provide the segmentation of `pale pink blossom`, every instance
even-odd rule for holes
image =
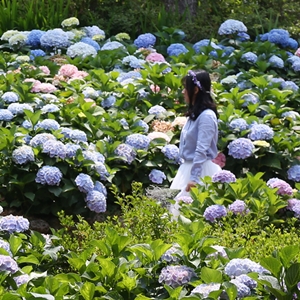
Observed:
[[[39,68],[45,75],[49,75],[50,73],[50,71],[48,67],[46,66],[40,66]]]
[[[92,107],[96,106],[96,104],[94,100],[90,98],[84,98],[84,101],[87,102],[92,102],[94,103],[90,106]]]
[[[154,132],[156,131],[152,132],[148,134],[148,138],[151,140],[158,138],[161,138],[165,140],[165,141],[169,143],[171,139],[170,138],[166,133],[160,132]]]
[[[226,162],[226,156],[221,152],[219,152],[216,158],[211,161],[218,165],[222,168],[225,166]]]
[[[65,64],[61,66],[58,72],[58,75],[61,75],[67,77],[72,77],[77,71],[78,73],[78,69],[75,65],[69,64]]]
[[[187,120],[187,118],[185,117],[176,117],[172,123],[172,127],[179,126],[177,127],[182,128],[185,124]]]
[[[90,74],[84,71],[78,71],[74,73],[71,77],[73,79],[82,79]]]
[[[150,88],[152,91],[152,92],[157,93],[160,91],[160,87],[157,85],[152,84],[151,83]]]
[[[31,92],[40,93],[38,92],[45,93],[51,93],[57,90],[57,89],[53,84],[49,83],[41,83],[39,84],[34,84],[33,88],[32,86]]]
[[[300,48],[298,48],[295,53],[296,56],[300,57]]]
[[[154,52],[149,54],[148,54],[145,60],[151,62],[164,62],[166,61],[163,55],[159,53]]]

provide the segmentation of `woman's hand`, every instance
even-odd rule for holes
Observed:
[[[196,186],[197,183],[193,181],[192,181],[188,182],[188,183],[186,187],[186,191],[189,192],[191,188]]]

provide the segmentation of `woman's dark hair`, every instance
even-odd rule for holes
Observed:
[[[191,120],[196,120],[201,113],[206,109],[210,109],[214,111],[217,117],[218,117],[217,107],[215,102],[210,93],[211,89],[211,80],[208,72],[203,70],[194,72],[190,70],[189,74],[182,78],[182,82],[187,92],[188,96],[190,100],[186,116],[189,116]],[[194,103],[193,104],[191,100],[193,99],[195,86],[200,86],[199,91],[196,95]]]

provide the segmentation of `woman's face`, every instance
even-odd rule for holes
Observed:
[[[184,90],[183,88],[182,93],[184,95],[184,99],[187,105],[188,104],[190,103],[190,101],[187,90],[184,86]]]

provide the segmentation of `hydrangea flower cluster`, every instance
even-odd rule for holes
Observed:
[[[188,49],[181,43],[174,43],[169,46],[168,46],[167,50],[167,54],[170,56],[178,56],[183,53],[187,53],[188,51]]]
[[[12,153],[12,158],[15,163],[18,164],[22,165],[35,160],[34,152],[33,151],[32,147],[26,145],[22,145],[14,150]]]
[[[280,68],[284,68],[284,61],[279,57],[275,55],[272,55],[269,59],[269,63],[274,67]]]
[[[154,46],[156,41],[156,37],[151,33],[147,33],[143,34],[140,34],[134,41],[134,45],[139,48],[148,48]]]
[[[146,122],[142,120],[139,120],[135,123],[134,124],[135,126],[139,126],[143,128],[143,129],[146,134],[149,130],[149,127],[147,123]]]
[[[51,140],[56,140],[55,136],[53,134],[47,133],[39,133],[41,134],[36,134],[30,141],[30,146],[34,147],[38,147],[43,145],[46,141]]]
[[[300,114],[298,112],[294,111],[287,111],[283,113],[282,113],[281,117],[284,118],[292,118],[290,119],[295,120],[300,117]]]
[[[253,64],[256,63],[258,58],[256,54],[252,52],[246,52],[242,54],[241,59],[242,61],[246,61]]]
[[[28,219],[21,216],[16,216],[9,214],[11,215],[3,216],[0,220],[0,231],[6,231],[10,234],[17,232],[23,232],[28,230],[29,228],[29,223]]]
[[[237,84],[237,76],[235,75],[230,75],[224,78],[220,81],[221,84],[227,86],[236,86]]]
[[[273,29],[267,33],[264,34],[259,37],[261,41],[268,41],[277,45],[283,48],[287,48],[296,49],[298,46],[298,42],[290,37],[289,33],[287,30],[283,29]]]
[[[249,213],[249,210],[248,210],[245,202],[237,199],[233,203],[228,206],[228,211],[230,211],[234,213],[235,215],[240,214],[244,214]]]
[[[215,220],[223,217],[227,215],[227,211],[225,207],[226,206],[220,205],[215,204],[215,205],[208,206],[205,210],[203,214],[203,217],[208,221],[213,222],[217,221]]]
[[[299,89],[299,87],[295,82],[287,80],[288,81],[285,81],[281,82],[281,88],[284,90],[291,90],[295,92],[297,92]]]
[[[211,253],[207,256],[208,258],[213,257],[217,258],[219,256],[226,258],[228,258],[228,256],[225,250],[225,247],[217,245],[213,245],[210,247],[216,250],[216,251],[212,253]]]
[[[179,149],[176,145],[172,144],[171,144],[164,146],[161,151],[164,154],[166,158],[178,164],[182,163],[182,160],[179,155]]]
[[[78,26],[79,24],[79,20],[75,17],[71,17],[69,18],[68,18],[62,21],[61,24],[61,25],[63,28],[68,27]]]
[[[94,186],[94,190],[99,192],[105,195],[106,197],[107,195],[107,190],[105,186],[99,181],[95,181]]]
[[[184,254],[183,253],[180,249],[178,244],[175,244],[170,248],[161,256],[161,260],[170,263],[177,263],[180,261],[180,257]]]
[[[295,166],[291,166],[288,170],[287,173],[289,181],[290,180],[294,180],[292,181],[299,182],[300,180],[300,165],[293,165]]]
[[[89,175],[82,173],[81,173],[75,178],[75,182],[77,186],[80,191],[87,194],[87,193],[91,192],[94,188],[94,184],[91,177]]]
[[[229,123],[229,128],[232,130],[236,131],[240,131],[247,130],[249,126],[246,121],[246,120],[242,118],[238,118],[233,120]]]
[[[231,172],[227,170],[220,170],[212,176],[212,182],[229,183],[235,182],[236,180],[236,179],[235,175]]]
[[[51,113],[58,112],[60,109],[57,105],[53,104],[48,104],[44,105],[41,109],[41,111],[43,114],[47,113]]]
[[[233,279],[229,281],[232,283],[236,286],[237,290],[237,295],[239,299],[246,297],[251,295],[251,291],[249,287],[248,287],[243,283],[237,279]]]
[[[204,284],[204,283],[195,287],[191,292],[191,294],[199,294],[201,295],[201,299],[205,299],[208,298],[210,293],[214,291],[218,291],[221,287],[221,284],[219,283],[212,283]]]
[[[278,178],[272,178],[267,181],[267,185],[272,188],[276,188],[278,189],[277,192],[278,195],[291,195],[293,194],[293,190],[291,186],[285,181]]]
[[[100,50],[100,46],[96,41],[89,37],[84,37],[79,41],[85,43],[93,47],[94,47],[95,50],[98,51]]]
[[[192,278],[192,277],[197,276],[196,275],[193,269],[189,267],[182,265],[179,265],[175,266],[168,266],[163,268],[160,274],[158,279],[159,283],[163,283],[172,287],[175,288],[186,284],[189,283]]]
[[[253,93],[248,93],[243,95],[242,95],[241,99],[245,100],[243,101],[245,102],[241,105],[244,107],[245,107],[251,104],[255,104],[259,102],[259,99],[257,95]]]
[[[24,274],[17,276],[13,278],[17,286],[18,287],[19,287],[23,284],[25,284],[29,282],[30,278],[31,277],[27,274]]]
[[[85,159],[93,161],[95,163],[104,163],[105,161],[105,157],[99,152],[94,149],[90,146],[89,149],[81,151]]]
[[[95,25],[91,26],[88,26],[84,27],[84,29],[88,37],[93,38],[95,36],[103,36],[104,39],[105,35],[105,32],[97,26]]]
[[[10,248],[10,245],[7,241],[0,239],[0,248],[4,249],[11,257],[12,255]]]
[[[92,46],[84,42],[78,42],[72,45],[67,48],[67,53],[66,53],[69,57],[73,58],[78,56],[84,58],[88,56],[96,57],[97,53],[96,49]]]
[[[116,101],[116,97],[112,95],[108,97],[101,102],[101,106],[104,108],[109,108],[113,106],[114,105]]]
[[[294,212],[296,218],[300,218],[300,201],[299,199],[295,199],[293,198],[288,200],[288,204],[286,208],[288,210]]]
[[[100,162],[96,162],[93,166],[93,167],[99,175],[101,180],[107,180],[107,178],[109,175],[109,173],[106,168],[104,164],[105,163]]]
[[[251,156],[254,149],[254,146],[250,139],[244,138],[239,138],[229,143],[228,146],[229,151],[228,152],[229,155],[236,159],[245,159]]]
[[[166,60],[162,54],[155,52],[151,52],[153,53],[148,54],[145,59],[146,61],[151,62],[165,62]]]
[[[35,49],[39,48],[41,46],[41,42],[40,41],[41,37],[45,34],[45,31],[40,30],[36,29],[32,30],[31,30],[27,36],[26,44],[27,44],[30,48]]]
[[[255,124],[251,126],[250,127],[250,132],[248,136],[251,140],[269,140],[273,138],[274,134],[274,132],[272,128],[267,125],[263,124]]]
[[[150,139],[146,136],[142,134],[138,133],[134,133],[136,134],[131,134],[126,137],[125,143],[136,149],[143,150],[147,150],[149,146],[150,142]]]
[[[218,30],[218,34],[221,35],[230,35],[242,32],[247,32],[247,28],[244,24],[243,22],[237,20],[231,19],[229,19],[227,20],[221,24]]]
[[[140,72],[136,71],[131,71],[127,72],[123,72],[118,76],[117,81],[123,84],[127,82],[134,82],[134,80],[142,78],[142,76]]]
[[[68,142],[65,146],[66,150],[66,157],[69,158],[75,157],[78,150],[81,149],[81,146],[77,144],[69,143]]]
[[[149,177],[150,181],[157,184],[162,184],[165,179],[166,179],[166,175],[161,171],[156,169],[152,169],[149,175]]]
[[[139,59],[133,55],[129,55],[127,56],[122,59],[122,63],[125,65],[129,65],[131,68],[136,69],[142,68],[144,63],[145,63],[145,61],[141,59]]]
[[[0,255],[0,271],[8,272],[13,274],[17,272],[19,268],[17,263],[14,259],[9,256],[5,255]]]
[[[39,129],[50,130],[58,130],[60,127],[60,125],[56,120],[52,119],[45,119],[43,120],[38,122],[34,127],[35,130]]]
[[[60,141],[54,140],[49,140],[44,143],[43,142],[42,149],[43,147],[42,153],[46,153],[51,157],[55,157],[63,159],[66,157],[67,149],[65,145]]]
[[[120,48],[125,50],[125,46],[121,43],[116,41],[110,41],[112,42],[107,42],[102,46],[101,51],[108,50],[113,50],[118,49]]]
[[[101,192],[96,190],[91,190],[93,191],[88,192],[85,199],[87,206],[90,210],[95,212],[98,213],[105,212],[106,210],[106,199],[105,195]]]
[[[149,115],[150,114],[154,114],[152,115],[159,116],[161,114],[162,114],[166,113],[166,109],[162,106],[160,105],[156,105],[152,107],[148,110]]]
[[[268,271],[259,264],[249,259],[245,258],[244,259],[240,258],[235,258],[231,260],[230,260],[225,267],[224,271],[228,276],[233,277],[239,276],[243,274],[247,274],[251,272],[260,273],[258,274],[268,273]]]
[[[200,48],[209,46],[215,49],[221,49],[221,47],[216,44],[211,40],[209,39],[203,39],[199,41],[194,44],[193,47],[194,50],[196,54],[202,53],[202,49]]]
[[[32,112],[33,112],[33,109],[29,104],[25,103],[12,103],[6,108],[14,115],[20,115],[24,113],[24,110],[28,110]]]
[[[40,39],[40,43],[42,47],[48,50],[53,49],[60,49],[67,48],[70,44],[69,37],[67,33],[61,29],[59,28],[54,28],[56,29],[46,31],[45,33],[41,35]]]
[[[44,166],[38,170],[35,180],[37,183],[41,183],[43,185],[57,186],[59,185],[63,175],[62,176],[62,172],[57,167],[53,166]]]
[[[6,109],[0,109],[0,121],[11,121],[14,117],[14,116],[10,110]]]
[[[18,102],[19,100],[19,95],[17,93],[13,92],[5,92],[1,97],[2,101],[3,99],[5,103],[11,103]]]

